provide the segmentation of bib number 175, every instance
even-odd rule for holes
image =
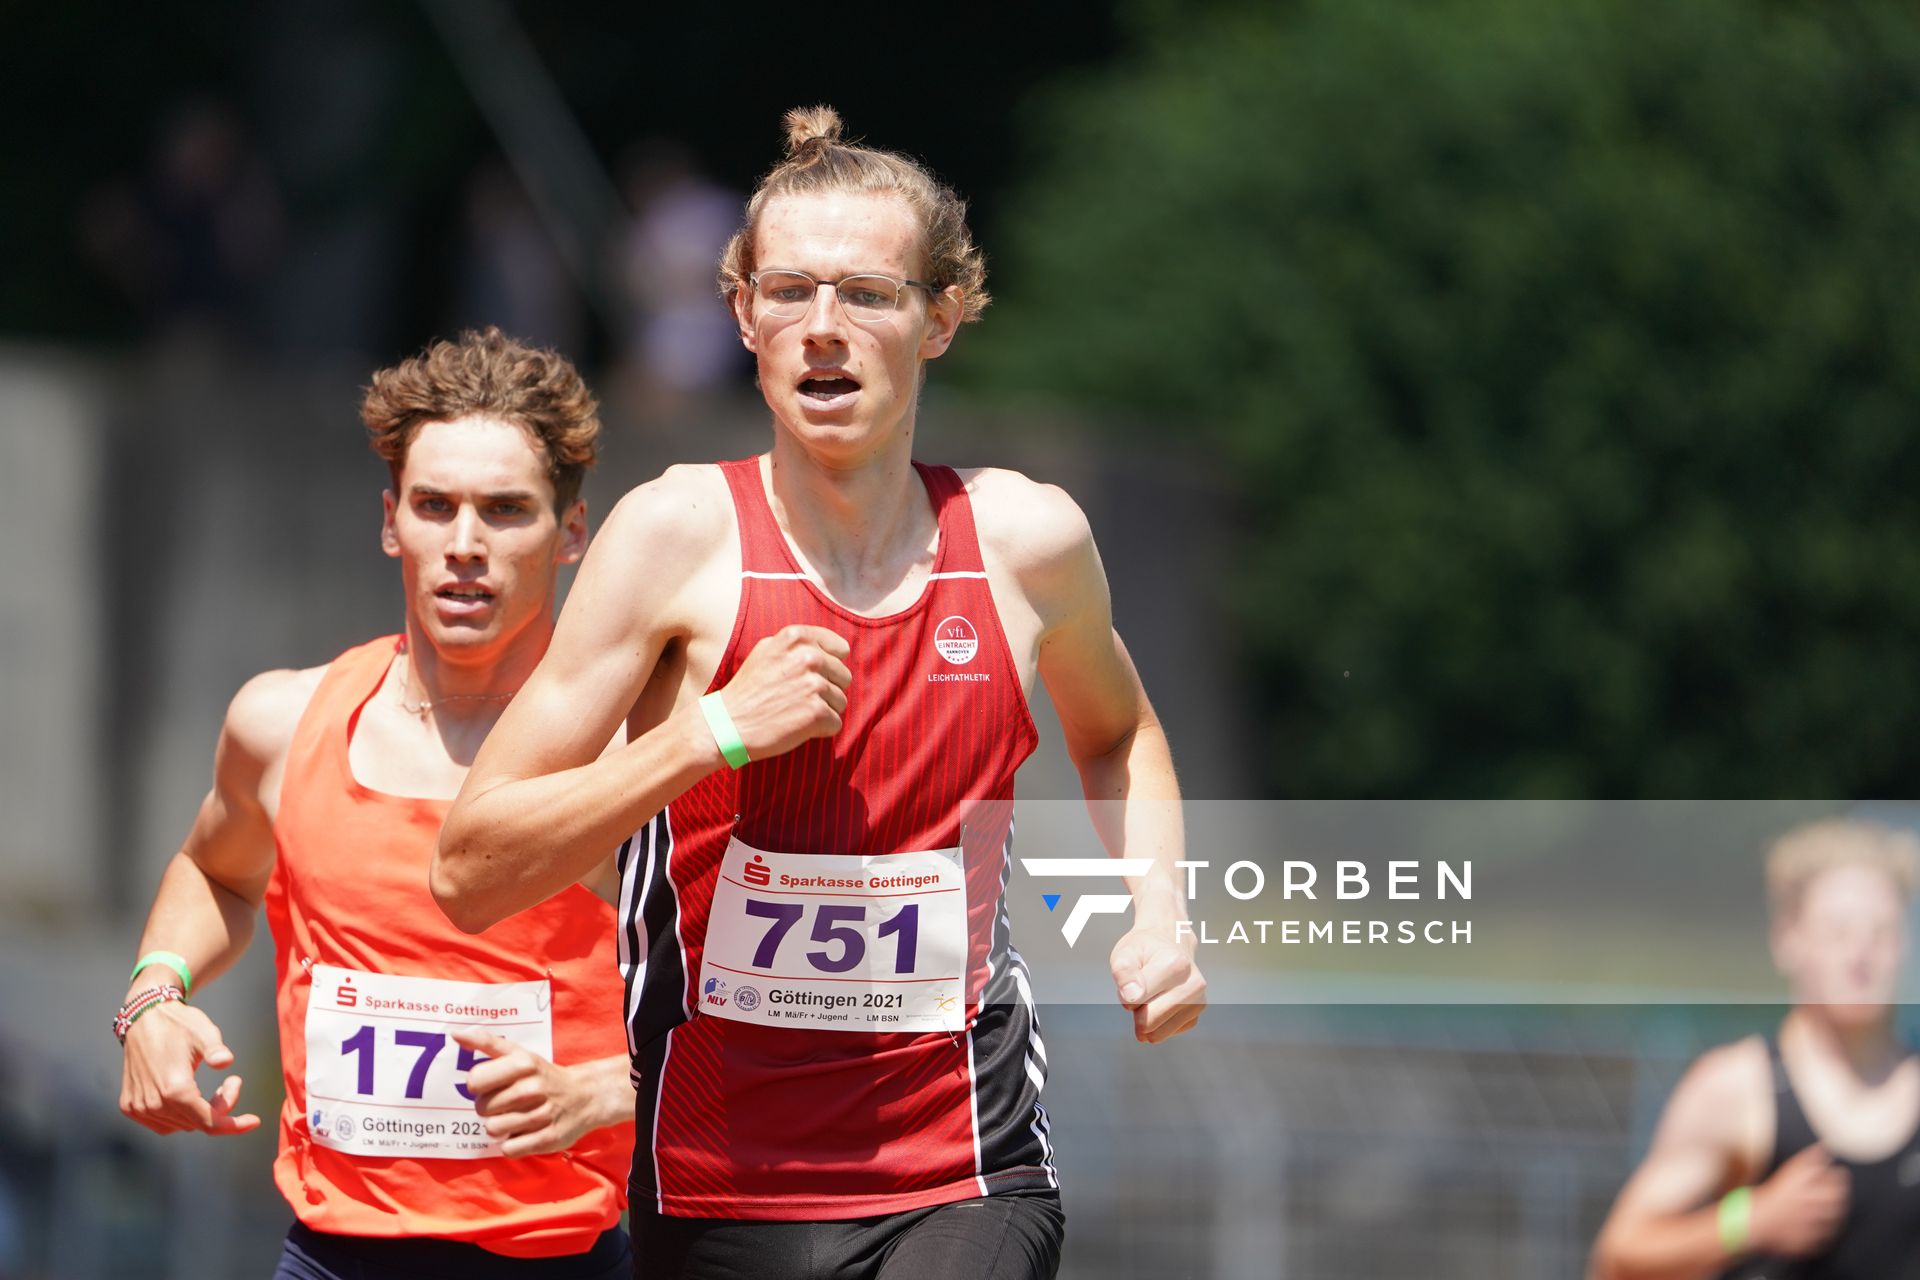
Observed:
[[[424,1097],[429,1071],[437,1057],[448,1045],[446,1034],[403,1027],[392,1031],[390,1039],[396,1049],[412,1050],[415,1054],[403,1093],[406,1099],[418,1100]],[[356,1093],[371,1098],[376,1092],[376,1069],[379,1059],[375,1025],[363,1025],[341,1042],[341,1053],[356,1058]],[[465,1075],[487,1058],[470,1048],[459,1045],[454,1068],[458,1077],[453,1085],[459,1096],[469,1102],[474,1100],[465,1083]]]

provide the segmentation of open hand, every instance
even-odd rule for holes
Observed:
[[[219,1136],[246,1133],[260,1126],[258,1114],[234,1114],[243,1080],[238,1074],[226,1076],[210,1098],[202,1096],[195,1072],[202,1065],[221,1070],[235,1061],[218,1028],[204,1012],[180,1001],[151,1008],[128,1030],[124,1045],[123,1076],[120,1107],[124,1115],[158,1134],[194,1129]]]
[[[630,1116],[633,1095],[627,1079],[624,1057],[565,1067],[493,1033],[474,1028],[453,1031],[454,1041],[487,1057],[469,1072],[466,1087],[490,1137],[501,1141],[502,1154],[512,1157],[559,1152],[568,1149],[586,1133]]]

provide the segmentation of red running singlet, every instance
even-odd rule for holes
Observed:
[[[620,951],[638,1102],[632,1200],[675,1216],[826,1221],[889,1214],[1002,1192],[1057,1187],[1045,1111],[1038,1100],[1047,1067],[1024,963],[1012,946],[1003,896],[1009,869],[1015,770],[1037,745],[1037,733],[988,587],[968,496],[952,469],[915,464],[939,521],[932,577],[912,606],[886,617],[864,617],[840,607],[802,573],[769,507],[757,458],[720,464],[731,490],[742,544],[741,598],[733,633],[709,688],[724,687],[757,641],[791,623],[825,626],[849,640],[852,677],[842,729],[784,755],[705,777],[621,847]],[[921,1018],[918,1029],[868,1030],[878,1019]]]

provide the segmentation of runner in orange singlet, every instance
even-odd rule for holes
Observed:
[[[141,942],[140,960],[115,1029],[124,1035],[123,1112],[155,1132],[247,1133],[261,1121],[238,1111],[238,1074],[203,1098],[194,1069],[234,1065],[218,1026],[184,998],[230,966],[247,944],[262,904],[273,935],[285,1092],[274,1178],[296,1216],[276,1274],[295,1280],[357,1276],[598,1277],[627,1274],[631,1250],[618,1224],[630,1156],[633,1095],[627,1077],[610,906],[583,886],[564,887],[530,911],[474,936],[453,928],[430,899],[427,872],[442,820],[480,743],[549,643],[558,569],[583,554],[588,531],[578,486],[595,453],[599,425],[593,398],[566,360],[488,331],[445,343],[374,377],[361,410],[375,447],[393,471],[381,534],[384,551],[401,562],[407,631],[353,648],[323,668],[268,672],[246,683],[230,705],[217,750],[214,784],[183,847],[166,870]]]

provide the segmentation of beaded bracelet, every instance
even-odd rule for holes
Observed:
[[[161,1004],[185,1000],[185,993],[181,987],[169,984],[140,992],[119,1008],[114,1019],[113,1027],[116,1040],[123,1046],[128,1032],[132,1025],[149,1010]]]

